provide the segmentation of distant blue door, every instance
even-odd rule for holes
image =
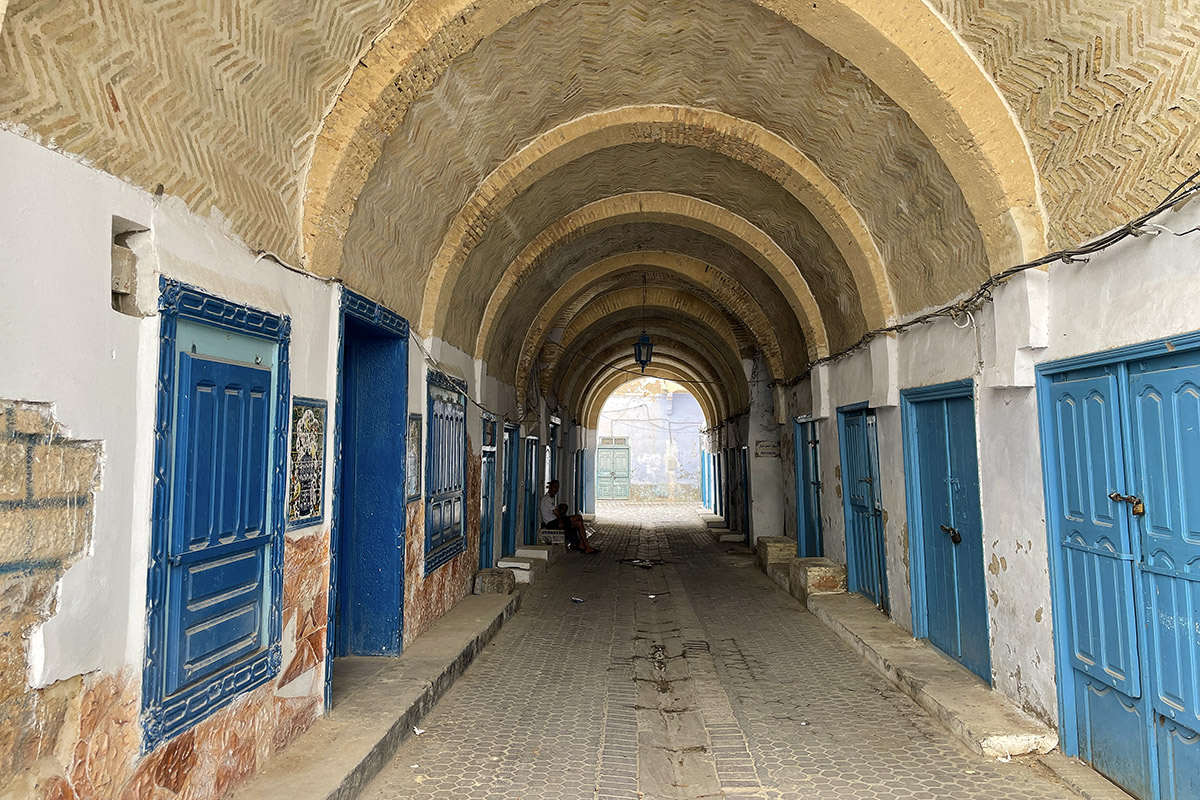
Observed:
[[[485,420],[483,424],[482,443],[480,540],[479,551],[479,569],[486,569],[494,566],[495,555],[494,530],[496,483],[496,425],[494,421]]]
[[[535,437],[527,437],[525,441],[526,448],[525,453],[525,544],[537,544],[537,536],[540,525],[538,504],[544,489],[541,485],[538,475],[539,463],[539,440]]]
[[[888,608],[886,568],[879,481],[875,412],[869,408],[839,412],[842,466],[843,498],[846,532],[848,591],[861,593],[886,612]]]
[[[910,497],[910,533],[919,543],[920,575],[917,603],[927,637],[934,645],[990,684],[990,656],[979,483],[972,390],[969,384],[939,392],[919,391],[912,394],[918,398],[933,394],[943,394],[935,399],[919,399],[905,403],[906,446],[911,473],[908,477]]]
[[[167,573],[169,619],[179,623],[166,626],[165,695],[172,695],[265,646],[267,614],[264,590],[270,559],[271,532],[266,527],[268,488],[268,451],[271,426],[271,370],[190,356],[185,353],[180,356],[178,419]]]
[[[515,553],[516,547],[518,522],[520,453],[518,428],[505,427],[503,435],[503,461],[502,465],[503,477],[501,523],[501,556],[510,556]]]
[[[818,449],[819,442],[815,422],[793,422],[794,461],[797,537],[797,556],[802,557],[818,557],[823,555],[823,541],[820,514],[820,487]]]

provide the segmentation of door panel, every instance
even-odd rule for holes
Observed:
[[[823,555],[823,547],[820,514],[820,489],[817,433],[815,422],[794,423],[793,435],[795,460],[797,523],[797,557],[818,557]]]
[[[525,544],[535,544],[537,540],[537,533],[540,527],[538,504],[543,490],[538,477],[539,453],[539,443],[537,437],[528,437],[526,441],[525,462]]]
[[[959,532],[961,543],[951,545],[956,588],[960,661],[987,682],[991,682],[989,635],[984,567],[983,539],[978,464],[973,400],[970,396],[945,400],[949,463],[949,482],[953,520],[950,526]]]
[[[180,356],[179,396],[172,529],[169,539],[167,574],[169,617],[180,624],[167,626],[165,692],[169,696],[264,646],[265,625],[264,590],[269,564],[269,543],[263,529],[267,494],[271,372],[267,369],[203,359],[186,353]]]
[[[479,567],[484,570],[494,565],[494,522],[496,478],[496,453],[494,449],[483,451],[481,469],[481,503]]]
[[[1145,503],[1145,513],[1134,517],[1140,530],[1146,632],[1152,707],[1158,715],[1156,729],[1164,797],[1195,797],[1199,762],[1197,733],[1200,729],[1200,587],[1200,441],[1200,365],[1179,365],[1174,357],[1157,368],[1155,362],[1132,365],[1129,379],[1135,492]]]
[[[520,451],[519,446],[519,434],[516,429],[506,428],[504,432],[504,447],[503,464],[504,480],[503,487],[502,530],[501,556],[510,556],[515,554],[518,522]]]

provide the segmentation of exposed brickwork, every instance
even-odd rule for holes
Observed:
[[[1070,245],[1103,232],[1152,207],[1182,179],[1200,167],[1200,21],[1200,3],[1190,0],[1151,3],[1146,0],[1046,0],[1039,2],[937,0],[933,4],[949,20],[994,77],[1026,132],[1043,184],[1053,247]]]
[[[301,200],[300,183],[318,124],[365,47],[406,4],[397,0],[220,2],[132,0],[101,4],[76,0],[12,0],[0,36],[0,120],[20,123],[61,149],[87,157],[94,165],[152,191],[161,183],[168,194],[180,197],[199,213],[218,208],[253,247],[270,249],[295,259],[300,255],[294,226]]]

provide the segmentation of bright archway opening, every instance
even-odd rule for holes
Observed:
[[[597,503],[615,502],[700,504],[702,488],[700,433],[707,425],[703,409],[695,396],[682,384],[666,378],[646,376],[622,384],[605,400],[598,419],[595,485]]]

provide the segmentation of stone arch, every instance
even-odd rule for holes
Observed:
[[[656,105],[623,107],[583,117],[555,127],[521,149],[487,176],[450,224],[427,278],[425,302],[440,305],[439,295],[449,295],[471,251],[490,223],[499,217],[518,194],[555,169],[590,152],[631,142],[657,142],[701,147],[728,156],[771,177],[805,206],[829,235],[852,273],[868,327],[881,327],[895,319],[888,275],[881,255],[864,220],[841,190],[806,156],[790,143],[759,125],[718,111],[689,107]],[[496,312],[502,311],[508,294],[501,294]]]
[[[622,374],[609,377],[599,384],[591,395],[587,406],[583,407],[582,414],[583,425],[590,430],[596,430],[599,422],[599,416],[603,409],[604,402],[620,387],[636,377]],[[689,391],[699,404],[704,415],[706,426],[711,427],[718,423],[723,417],[707,397],[689,387]],[[645,376],[663,378],[679,382],[691,379],[685,371],[671,367],[650,365],[646,371]]]
[[[940,15],[922,0],[879,3],[874,0],[827,0],[819,4],[789,0],[748,0],[785,19],[850,62],[904,110],[928,138],[955,179],[982,232],[992,270],[1041,254],[1045,247],[1045,217],[1037,174],[1026,140],[1006,101],[986,71]],[[305,201],[299,231],[308,265],[319,274],[331,276],[337,271],[341,246],[355,202],[381,152],[382,143],[395,131],[416,98],[436,81],[459,55],[546,0],[496,0],[486,3],[469,0],[415,0],[395,24],[378,37],[356,66],[316,134],[305,178]]]
[[[815,359],[829,354],[828,341],[820,311],[808,286],[796,265],[767,235],[744,219],[719,206],[687,196],[661,192],[637,192],[613,196],[587,205],[558,220],[535,237],[506,269],[495,291],[508,292],[535,270],[540,260],[556,247],[601,228],[618,225],[631,220],[656,222],[699,230],[735,247],[750,258],[772,278],[783,295],[796,311],[806,338],[809,357]],[[440,321],[427,320],[428,331],[440,330]],[[433,311],[428,296],[426,310]]]
[[[767,316],[740,284],[714,266],[689,256],[659,251],[639,251],[610,257],[589,265],[559,289],[538,312],[525,335],[518,363],[528,362],[530,356],[539,350],[547,330],[551,328],[565,308],[588,287],[619,271],[638,266],[658,267],[678,274],[686,281],[709,291],[738,314],[754,335],[759,346],[775,374],[783,375],[782,347]],[[481,330],[477,342],[475,359],[487,359],[487,342],[492,326],[502,311],[502,307],[491,315],[485,315],[486,325]]]

